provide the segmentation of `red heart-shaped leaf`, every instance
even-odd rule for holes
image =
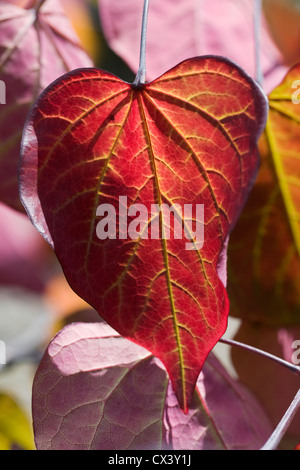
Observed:
[[[149,350],[163,362],[169,374],[181,407],[186,411],[198,376],[207,355],[227,328],[228,300],[225,288],[218,275],[220,257],[229,233],[241,210],[256,174],[258,160],[256,144],[266,120],[266,102],[264,96],[249,77],[235,65],[224,59],[204,56],[183,62],[153,82],[137,88],[104,71],[93,69],[84,69],[65,75],[49,87],[38,100],[25,127],[20,172],[21,198],[33,222],[54,248],[71,287],[98,311],[105,320],[121,334]],[[110,229],[107,239],[99,239],[100,215],[111,208],[116,218],[116,230]],[[204,206],[204,245],[200,239],[201,219],[193,235],[191,223],[198,208]],[[179,234],[176,230],[175,219],[187,203],[193,211],[184,221]],[[153,207],[164,205],[175,210],[168,221],[167,210],[153,216]],[[152,222],[159,219],[160,233],[153,237]],[[135,213],[139,209],[144,216],[138,231]],[[124,231],[124,210],[128,217],[128,235]]]

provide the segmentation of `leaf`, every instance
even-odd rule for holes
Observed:
[[[170,449],[181,450],[206,449],[210,450],[229,449],[258,449],[265,441],[271,432],[269,422],[260,406],[243,386],[231,379],[216,359],[210,355],[199,378],[188,415],[181,412],[166,373],[160,361],[150,356],[149,352],[118,335],[106,324],[91,324],[75,323],[64,328],[50,343],[36,373],[33,386],[33,420],[36,445],[39,450],[105,450]]]
[[[168,371],[182,408],[186,411],[198,376],[207,355],[226,329],[228,309],[227,294],[217,272],[223,258],[229,232],[236,220],[252,185],[258,163],[256,141],[265,124],[266,101],[264,97],[249,77],[236,66],[224,59],[207,57],[185,61],[153,82],[137,89],[107,72],[95,69],[85,69],[65,75],[48,88],[36,103],[24,132],[20,173],[20,189],[23,202],[35,225],[54,248],[68,281],[75,292],[98,311],[102,318],[121,334],[148,349],[163,362]],[[195,215],[197,205],[205,205],[205,244],[199,249],[198,231],[187,249],[187,240],[181,226],[181,238],[176,239],[173,216],[168,220],[167,211],[161,212],[159,218],[152,214],[152,205],[172,207],[175,203],[183,210],[185,204],[191,204]],[[119,217],[128,203],[128,208],[140,203],[146,212],[137,233],[128,237],[122,227],[118,227],[115,238],[100,240],[97,234],[99,219],[97,207],[109,203]],[[160,223],[160,234],[156,240],[148,227],[152,218]],[[185,233],[191,234],[190,221],[184,220]],[[127,198],[123,208],[119,209],[119,196]],[[135,222],[134,216],[128,214],[128,222]]]
[[[31,2],[25,9],[6,1],[0,1],[0,79],[5,85],[5,98],[6,104],[0,104],[0,200],[14,208],[24,211],[19,199],[17,180],[17,167],[19,156],[22,131],[28,111],[40,92],[55,79],[64,73],[78,67],[87,67],[93,64],[87,55],[82,49],[74,32],[58,1],[54,0],[48,1],[46,0],[38,12],[33,8]]]
[[[152,80],[181,61],[198,55],[212,54],[225,57],[235,62],[252,77],[256,78],[256,65],[253,21],[255,0],[237,2],[230,0],[205,0],[200,1],[188,0],[177,0],[175,9],[173,0],[151,0],[147,32],[147,78]],[[118,55],[136,72],[138,67],[139,45],[143,3],[139,0],[98,0],[101,25],[106,39],[113,50]],[[283,77],[287,70],[280,53],[270,36],[266,23],[263,17],[260,41],[261,45],[260,50],[261,62],[264,79],[264,87],[267,92],[271,91]]]
[[[0,393],[0,450],[10,450],[17,447],[23,450],[34,450],[35,448],[32,429],[30,423],[17,403],[8,395]]]
[[[300,106],[293,103],[292,96],[297,94],[297,88],[293,88],[300,72],[300,64],[290,70],[281,84],[269,96],[270,111],[265,131],[260,143],[261,153],[261,166],[257,180],[241,217],[230,238],[229,251],[229,268],[228,285],[232,315],[277,326],[300,324],[300,228],[299,221],[300,207],[299,203],[300,191]]]
[[[244,383],[259,401],[266,411],[274,427],[278,425],[292,401],[299,388],[299,376],[295,375],[291,371],[268,359],[256,354],[253,354],[240,348],[233,348],[231,352],[233,363],[237,374],[242,383]],[[273,328],[260,324],[255,324],[243,321],[234,339],[272,354],[287,361],[296,365],[300,365],[300,358],[299,349],[300,327],[278,328]],[[298,411],[288,429],[280,446],[287,445],[289,450],[299,442],[300,434],[300,415]]]

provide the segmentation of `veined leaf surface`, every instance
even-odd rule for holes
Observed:
[[[163,362],[169,374],[181,407],[186,411],[198,376],[207,355],[225,331],[229,306],[225,287],[217,272],[224,272],[224,254],[229,233],[241,210],[255,177],[258,163],[256,141],[265,124],[266,110],[265,97],[245,73],[227,60],[215,57],[201,57],[183,62],[154,81],[137,88],[104,71],[93,69],[78,70],[64,76],[47,88],[35,105],[24,132],[20,173],[21,198],[33,222],[53,247],[72,288],[98,311],[105,320],[121,334],[149,350]],[[204,245],[195,249],[186,249],[187,237],[176,238],[173,213],[168,223],[165,213],[160,213],[160,237],[143,236],[151,221],[151,208],[153,204],[181,207],[190,203],[195,213],[197,205],[204,204]],[[97,209],[100,204],[109,204],[115,207],[117,223],[123,207],[119,206],[119,196],[127,197],[128,209],[139,203],[147,209],[144,229],[136,239],[126,238],[119,224],[114,238],[100,240],[96,233],[98,222]],[[128,214],[128,222],[135,222],[133,215]]]
[[[188,414],[182,413],[163,365],[146,350],[121,337],[104,322],[96,323],[73,323],[63,328],[51,341],[40,363],[33,382],[33,425],[37,450],[149,450],[257,450],[264,444],[273,430],[262,407],[242,384],[233,380],[213,354],[209,355],[198,379]]]

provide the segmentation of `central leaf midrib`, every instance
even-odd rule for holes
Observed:
[[[177,345],[180,364],[180,370],[182,382],[183,394],[183,400],[186,401],[185,384],[185,377],[184,364],[179,332],[178,324],[173,294],[172,287],[168,257],[167,242],[164,236],[164,225],[161,210],[159,214],[161,222],[162,232],[162,246],[164,263],[166,271],[166,275],[167,285],[174,328]],[[142,121],[142,125],[144,129],[146,141],[148,145],[150,162],[150,166],[153,172],[159,206],[161,207],[162,201],[159,180],[155,161],[155,157],[153,149],[149,130],[142,100],[140,94],[138,94],[138,102]]]

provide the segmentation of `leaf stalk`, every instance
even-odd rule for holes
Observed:
[[[262,0],[255,0],[254,5],[254,36],[255,52],[256,74],[256,81],[262,88],[263,84],[263,73],[261,65],[261,31],[262,9]]]
[[[133,84],[135,87],[139,87],[145,83],[146,71],[146,42],[147,28],[148,18],[149,4],[149,0],[144,0],[143,14],[142,23],[141,37],[140,46],[140,51],[139,68]]]
[[[300,378],[300,367],[291,363],[272,354],[265,351],[259,349],[253,346],[248,345],[234,340],[222,338],[219,341],[222,343],[227,344],[233,346],[237,346],[254,353],[258,354],[271,360],[285,367],[295,374]]]

